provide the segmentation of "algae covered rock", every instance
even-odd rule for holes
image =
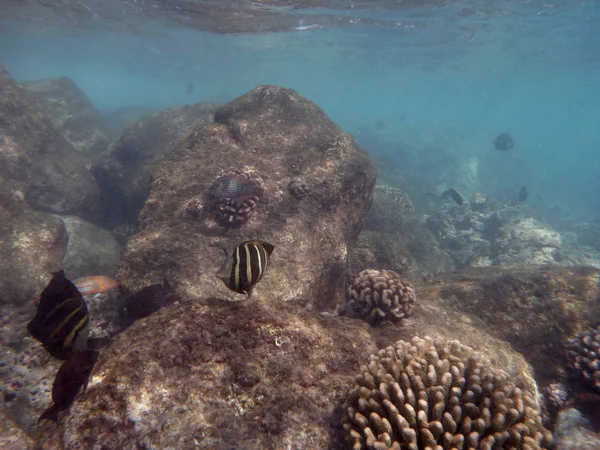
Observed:
[[[334,307],[343,296],[343,279],[349,247],[357,237],[370,202],[376,172],[365,152],[357,146],[354,140],[335,125],[320,108],[291,90],[270,86],[261,86],[219,109],[215,114],[215,123],[200,124],[155,166],[151,193],[140,216],[141,231],[129,241],[127,252],[118,269],[118,277],[134,288],[141,287],[149,277],[160,279],[166,271],[183,296],[193,298],[218,296],[222,298],[241,299],[214,276],[224,259],[222,248],[230,251],[243,241],[259,238],[275,246],[268,271],[254,290],[256,296],[281,300],[294,300],[321,308]],[[262,180],[262,195],[247,222],[235,229],[224,226],[216,220],[209,194],[216,176],[231,167],[257,174]],[[310,188],[310,194],[302,198],[292,195],[288,189],[290,182],[299,178]]]
[[[70,78],[65,77],[54,79],[45,79],[22,83],[25,88],[39,101],[48,117],[54,126],[74,148],[82,152],[97,154],[105,150],[109,143],[108,139],[103,131],[100,116],[86,96]]]
[[[92,171],[100,187],[101,195],[95,220],[109,228],[124,224],[136,224],[138,216],[150,192],[151,180],[151,166],[171,150],[198,124],[210,121],[215,105],[208,103],[199,103],[195,105],[173,107],[143,119],[123,131],[120,138],[110,146],[103,158],[92,167]]]
[[[205,305],[190,303],[172,306],[135,324],[116,337],[114,344],[101,355],[85,395],[80,397],[59,427],[47,425],[43,427],[44,439],[49,448],[64,449],[77,448],[75,443],[92,442],[100,448],[175,448],[180,449],[207,448],[218,450],[237,448],[255,449],[282,448],[293,442],[298,448],[315,449],[327,448],[331,433],[330,417],[362,359],[375,350],[365,324],[338,317],[323,317],[310,312],[295,310],[284,304],[274,307],[253,300],[241,303],[215,302]]]
[[[8,317],[19,313],[14,307],[26,304],[40,292],[51,277],[51,272],[60,269],[62,260],[66,252],[68,239],[65,227],[60,218],[41,212],[32,210],[15,192],[19,192],[10,184],[0,178],[0,305],[11,304],[2,311]]]
[[[68,246],[62,265],[68,278],[72,280],[80,277],[98,275],[113,276],[121,256],[122,249],[110,232],[80,218],[75,216],[62,216],[68,235]]]
[[[546,382],[562,378],[567,365],[566,350],[570,338],[600,319],[600,305],[597,300],[597,295],[600,278],[600,271],[594,268],[540,267],[517,266],[509,268],[490,268],[472,269],[443,277],[436,283],[429,285],[428,289],[435,289],[427,295],[436,295],[445,306],[469,313],[482,319],[492,332],[509,342],[516,350],[521,352],[534,367],[538,380]]]
[[[97,194],[97,187],[90,173],[86,167],[88,160],[76,150],[65,139],[54,127],[51,120],[44,114],[44,110],[31,94],[15,82],[4,68],[0,65],[0,143],[0,177],[13,184],[22,194],[24,198],[33,208],[52,212],[63,213],[82,211],[90,209]]]

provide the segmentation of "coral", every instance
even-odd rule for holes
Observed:
[[[590,385],[600,394],[600,325],[594,327],[590,327],[585,331],[570,339],[567,345],[567,356],[570,362],[570,369],[584,380],[586,384]]]
[[[305,197],[310,194],[310,189],[308,185],[300,180],[293,180],[288,184],[288,189],[292,196],[300,199]]]
[[[368,364],[362,368],[356,384],[350,391],[345,402],[343,424],[347,439],[353,449],[440,449],[462,448],[475,449],[548,449],[552,441],[552,434],[542,426],[537,390],[528,388],[525,379],[510,379],[506,373],[493,367],[487,359],[457,341],[434,341],[430,338],[422,339],[414,337],[412,343],[400,341],[370,357]]]
[[[398,274],[390,270],[378,270],[369,269],[361,271],[347,291],[347,302],[341,313],[354,317],[359,317],[374,325],[383,320],[398,321],[412,315],[416,298],[414,290],[411,283],[405,280],[401,280]]]
[[[220,225],[228,227],[240,226],[246,223],[252,214],[255,207],[263,193],[263,181],[256,171],[246,165],[242,169],[230,168],[222,172],[217,178],[209,190],[209,202],[212,208],[215,212],[215,218]]]

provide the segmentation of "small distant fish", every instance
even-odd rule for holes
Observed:
[[[192,82],[188,82],[186,88],[186,94],[189,96],[193,94],[194,90],[194,84]]]
[[[148,286],[133,294],[127,302],[127,314],[130,321],[133,321],[141,318],[146,317],[164,307],[167,301],[167,298],[172,289],[165,277],[163,284],[156,284]]]
[[[28,323],[27,328],[30,334],[41,343],[52,356],[58,359],[64,360],[74,351],[86,349],[89,332],[89,318],[87,306],[81,294],[74,284],[66,278],[63,270],[53,273],[53,278],[41,294],[36,316]]]
[[[117,288],[119,286],[119,282],[111,278],[104,276],[91,276],[89,277],[85,277],[79,278],[73,281],[73,283],[77,288],[82,295],[85,296],[103,293],[109,290]]]
[[[77,395],[83,386],[83,393],[87,388],[89,378],[99,355],[99,351],[88,349],[72,353],[68,359],[64,362],[58,371],[54,380],[52,390],[52,396],[53,404],[42,413],[38,420],[38,423],[43,420],[48,420],[57,421],[59,412],[69,409],[74,402]]]
[[[528,190],[526,186],[522,186],[518,194],[518,201],[522,203],[526,201],[528,197]]]
[[[451,197],[458,205],[462,205],[464,204],[464,200],[460,193],[456,190],[452,188],[450,188],[442,193],[441,196],[442,199],[447,199],[445,198]]]
[[[514,142],[511,136],[507,133],[503,133],[499,135],[495,138],[494,144],[496,149],[502,151],[507,151],[513,149],[514,145]]]
[[[217,278],[221,279],[228,288],[238,293],[245,294],[250,298],[254,286],[258,283],[265,273],[267,269],[271,255],[274,249],[273,245],[263,241],[254,240],[244,242],[235,247],[231,260],[228,256],[227,260],[216,274]]]

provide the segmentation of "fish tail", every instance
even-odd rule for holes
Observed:
[[[58,412],[59,412],[57,404],[53,404],[53,405],[46,409],[41,415],[38,420],[38,424],[43,420],[51,420],[55,422],[57,422],[58,418]]]

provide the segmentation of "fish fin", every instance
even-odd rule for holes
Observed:
[[[266,251],[269,256],[271,255],[275,247],[275,246],[271,244],[264,241],[260,241],[261,244]]]
[[[38,420],[38,424],[43,420],[50,420],[56,422],[57,422],[58,418],[58,412],[59,412],[57,404],[53,404],[43,412],[40,416]]]
[[[245,291],[243,292],[246,293],[249,299],[252,295],[253,290],[253,286],[251,286]]]
[[[216,277],[223,281],[226,285],[228,285],[230,276],[231,274],[232,267],[232,263],[230,261],[226,261],[223,265],[216,273]]]

